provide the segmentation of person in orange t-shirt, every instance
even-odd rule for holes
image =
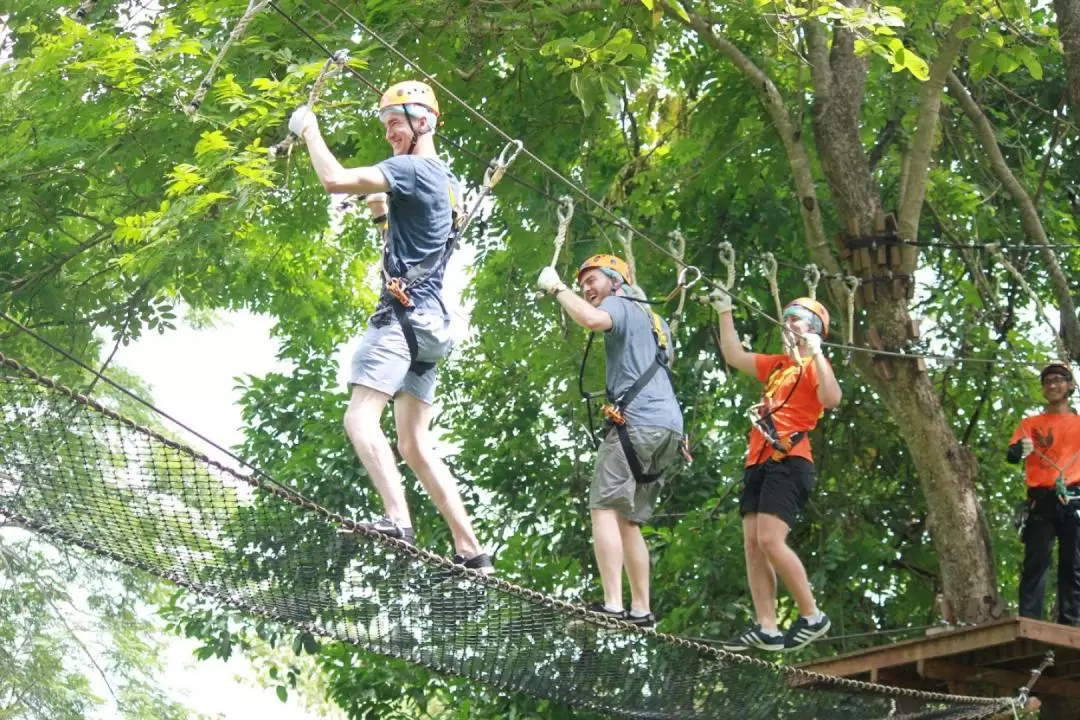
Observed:
[[[821,341],[828,331],[829,317],[825,306],[811,298],[796,298],[783,312],[785,346],[790,350],[786,355],[764,355],[746,351],[741,344],[731,315],[731,297],[717,288],[708,296],[720,319],[720,349],[725,361],[735,369],[754,376],[765,385],[761,402],[751,409],[752,426],[740,500],[748,578],[757,622],[740,635],[722,645],[728,651],[742,651],[751,647],[777,651],[796,650],[827,633],[831,621],[818,609],[802,561],[787,544],[787,536],[806,503],[816,478],[808,435],[825,409],[835,408],[843,397],[831,365],[822,353]],[[782,580],[798,605],[800,617],[782,634],[777,626],[777,575]]]
[[[1006,459],[1014,464],[1024,461],[1028,498],[1027,507],[1028,517],[1022,532],[1025,554],[1019,590],[1019,615],[1042,620],[1046,588],[1055,538],[1059,546],[1058,579],[1058,624],[1080,625],[1080,417],[1071,408],[1069,399],[1075,388],[1075,381],[1069,366],[1054,362],[1043,369],[1040,378],[1046,406],[1042,413],[1022,420],[1012,435]],[[1063,488],[1058,487],[1058,477],[1063,479]]]

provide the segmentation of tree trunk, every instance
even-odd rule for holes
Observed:
[[[991,544],[975,487],[977,463],[972,453],[958,442],[928,375],[910,361],[891,360],[895,378],[883,381],[866,355],[856,352],[856,362],[863,377],[873,386],[900,427],[916,466],[929,509],[929,531],[938,554],[945,597],[959,621],[980,622],[1000,614],[1000,602]],[[831,48],[824,27],[815,21],[805,24],[814,90],[812,120],[818,155],[841,220],[870,231],[883,206],[860,135],[861,108],[869,59],[855,56],[853,34],[841,28],[835,31]],[[807,150],[800,129],[794,123],[773,81],[729,40],[694,12],[689,12],[688,26],[708,45],[732,62],[759,92],[763,106],[784,146],[802,208],[808,244],[814,262],[832,274],[842,271],[827,240]],[[920,144],[906,161],[908,183],[904,195],[918,199],[902,220],[910,223],[912,237],[916,234],[939,107],[944,81],[961,45],[955,33],[967,23],[967,18],[955,22],[931,73],[930,87],[924,90],[916,139]],[[883,293],[866,309],[868,322],[880,335],[886,348],[900,349],[908,342],[908,300]],[[909,260],[912,273],[916,258],[912,253]],[[669,17],[678,16],[665,4]]]
[[[910,360],[884,360],[894,375],[888,381],[877,373],[874,363],[864,356],[857,361],[862,375],[876,390],[897,423],[911,453],[928,506],[928,528],[938,555],[944,595],[959,620],[978,623],[1001,613],[992,548],[974,483],[979,469],[974,455],[959,443],[927,373]],[[883,206],[861,139],[859,127],[868,60],[855,56],[853,33],[837,28],[830,49],[823,26],[814,21],[805,26],[814,88],[813,127],[823,170],[842,221],[868,235]],[[955,34],[968,24],[968,18],[959,18],[953,25],[922,89],[919,121],[909,153],[908,174],[900,220],[901,237],[916,238],[944,81],[961,45]],[[910,321],[906,297],[896,298],[889,292],[879,293],[867,308],[867,319],[887,349],[900,349],[908,342],[907,329]],[[905,257],[904,272],[913,274],[917,258],[913,252]]]
[[[1070,115],[1074,125],[1080,113],[1080,0],[1054,0],[1058,23],[1059,37],[1063,47]]]

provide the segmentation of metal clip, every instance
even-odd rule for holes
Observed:
[[[505,145],[498,157],[491,162],[485,173],[484,184],[488,189],[492,189],[502,178],[508,168],[522,151],[523,147],[523,142],[519,140],[513,140]]]
[[[678,286],[684,288],[688,289],[694,286],[702,277],[702,271],[698,267],[690,265],[684,265],[680,270],[678,277]],[[687,281],[687,277],[691,272],[694,274],[693,278]]]

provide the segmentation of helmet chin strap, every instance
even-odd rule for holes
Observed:
[[[408,110],[407,104],[402,104],[402,110],[412,134],[412,138],[408,150],[406,154],[412,155],[415,149],[419,136],[413,124],[412,118]]]

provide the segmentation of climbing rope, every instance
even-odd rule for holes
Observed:
[[[987,244],[986,248],[1009,273],[1029,296],[1035,304],[1039,315],[1050,329],[1054,337],[1060,361],[1068,363],[1070,357],[1061,334],[1050,319],[1040,298],[1016,267],[1006,258],[1000,246],[996,244]]]
[[[717,258],[720,264],[724,266],[726,272],[724,280],[716,282],[726,291],[730,291],[735,282],[735,253],[732,243],[724,241],[717,246]]]
[[[323,92],[327,81],[332,74],[343,67],[348,61],[348,53],[344,50],[340,50],[327,60],[320,71],[308,95],[307,106],[313,110]],[[299,138],[290,131],[285,139],[268,148],[269,155],[273,158],[289,155]]]
[[[567,239],[569,229],[574,213],[574,202],[571,196],[566,195],[559,198],[556,211],[558,223],[558,226],[554,243],[554,249],[551,267],[556,267],[564,245]]]
[[[811,263],[804,267],[804,280],[807,286],[808,292],[808,296],[812,299],[817,300],[817,287],[821,279],[822,274],[816,264]]]
[[[1017,717],[1017,709],[1025,710],[1032,690],[1035,684],[1045,671],[1045,670],[1054,665],[1055,657],[1053,650],[1048,650],[1040,664],[1031,671],[1031,677],[1027,683],[1019,688],[1017,697],[1014,702],[1013,711],[1014,717]]]
[[[243,36],[255,16],[270,4],[270,0],[249,0],[246,11],[235,26],[212,63],[189,103],[184,108],[185,113],[191,118],[196,114],[213,82],[214,77],[230,48],[239,38]]]
[[[619,237],[623,250],[624,257],[629,268],[630,276],[627,280],[631,286],[635,286],[637,282],[636,263],[632,247],[633,233],[633,228],[628,222],[624,221],[619,228]]]
[[[769,290],[776,308],[777,317],[781,317],[783,313],[783,304],[779,293],[777,273],[778,275],[778,264],[775,256],[772,252],[768,252],[761,256],[766,267]]]
[[[669,235],[669,247],[678,267],[677,282],[675,287],[665,298],[665,302],[670,301],[676,294],[680,298],[670,321],[669,326],[672,336],[674,337],[681,321],[685,305],[687,291],[701,279],[702,275],[701,270],[695,266],[685,263],[686,241],[684,236],[680,231],[676,230]]]
[[[847,320],[845,329],[846,343],[849,347],[845,354],[845,362],[850,362],[852,355],[850,347],[854,345],[855,312],[856,300],[856,294],[860,286],[860,279],[851,275],[845,276],[841,285],[845,300],[845,305],[847,312]]]

